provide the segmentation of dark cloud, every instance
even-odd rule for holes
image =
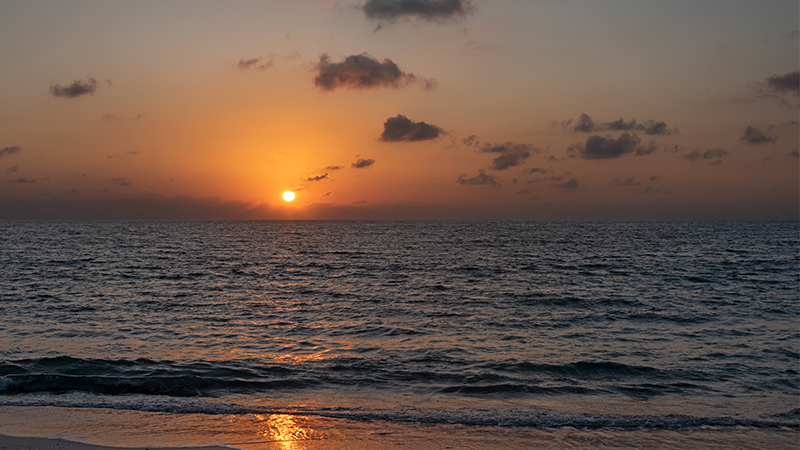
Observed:
[[[332,195],[334,194],[330,191],[327,192],[320,197],[327,197]]]
[[[578,181],[574,178],[573,178],[568,181],[562,184],[552,185],[555,187],[565,189],[573,189],[571,190],[579,189],[579,185]]]
[[[4,172],[7,173],[13,173],[17,172],[18,168],[18,166],[14,165],[16,166],[13,166],[6,168]]]
[[[328,165],[330,166],[326,166],[325,170],[333,171],[335,170],[339,170],[344,168],[344,166],[336,165]]]
[[[98,88],[98,83],[96,79],[88,77],[86,81],[79,79],[66,86],[63,86],[56,84],[51,85],[50,89],[50,93],[54,96],[58,97],[73,98],[79,97],[87,94],[92,95]]]
[[[612,180],[611,184],[617,186],[638,186],[642,183],[635,181],[633,177],[629,178],[624,179],[618,178],[614,178],[616,179]]]
[[[783,75],[775,75],[767,78],[766,82],[768,86],[778,91],[800,91],[800,71],[793,71],[795,72],[790,72]]]
[[[434,89],[435,83],[429,80],[425,80],[403,71],[391,60],[385,59],[381,62],[364,53],[359,55],[353,55],[346,57],[344,61],[333,64],[327,54],[322,55],[317,66],[318,73],[314,81],[315,85],[325,91],[332,91],[341,87],[346,87],[354,89],[367,89],[379,87],[391,87],[396,88],[420,81],[426,89]]]
[[[500,153],[495,157],[491,166],[492,170],[504,170],[521,164],[534,152],[538,153],[540,150],[528,144],[522,144],[507,142],[503,144],[484,144],[479,152],[484,153]]]
[[[648,155],[654,152],[658,148],[654,141],[645,147],[641,145],[641,139],[634,133],[624,133],[616,139],[609,136],[603,137],[597,135],[593,135],[588,138],[584,144],[574,144],[568,148],[568,152],[572,158],[576,156],[585,159],[609,159],[618,158],[624,154]]]
[[[640,131],[650,135],[670,135],[679,133],[677,129],[670,129],[665,122],[659,122],[650,120],[640,123],[633,119],[627,122],[621,118],[615,121],[597,123],[588,115],[584,113],[577,120],[573,128],[573,132],[593,132],[609,130],[618,131]],[[560,123],[564,128],[573,122],[569,121]],[[555,127],[559,122],[550,120],[551,126]]]
[[[798,107],[800,104],[800,71],[794,71],[781,75],[774,75],[761,82],[751,83],[747,85],[753,92],[756,98],[762,99],[767,98],[772,99],[782,106],[791,109]]]
[[[755,145],[767,143],[775,143],[778,137],[776,136],[767,135],[758,128],[751,126],[747,126],[744,132],[744,134],[740,139],[740,141]]]
[[[432,140],[437,138],[446,133],[441,128],[422,122],[414,122],[402,115],[398,114],[397,116],[387,119],[384,124],[384,130],[381,135],[380,140],[386,142],[391,142]]]
[[[467,15],[473,8],[469,0],[369,0],[363,5],[362,9],[368,19],[393,21],[405,17],[416,16],[426,20],[441,21],[450,20]]]
[[[685,155],[684,156],[687,160],[692,161],[706,160],[711,159],[722,158],[728,156],[729,154],[726,150],[719,148],[711,149],[701,153],[700,151],[696,150]],[[717,161],[710,164],[719,164],[721,161],[721,159]]]
[[[308,182],[315,181],[320,181],[326,179],[328,179],[328,173],[326,173],[322,175],[316,174],[305,177],[301,177],[302,182],[303,181],[310,181]]]
[[[110,180],[111,183],[114,184],[121,186],[126,187],[131,185],[131,178],[119,177]]]
[[[462,144],[468,146],[475,146],[479,145],[480,141],[478,139],[476,135],[471,135],[466,138],[462,139]]]
[[[358,160],[350,165],[354,168],[365,168],[373,165],[376,161],[372,159],[358,159]]]
[[[595,131],[595,127],[596,125],[589,115],[584,113],[580,115],[573,129],[574,132],[590,132]]]
[[[489,185],[493,187],[499,187],[500,185],[496,180],[493,175],[487,174],[482,170],[479,170],[477,175],[468,179],[466,174],[459,175],[459,176],[456,182],[457,184],[466,185]]]
[[[8,179],[8,183],[29,184],[34,183],[38,180],[35,178],[31,179],[24,177],[20,177],[22,178],[12,179]]]
[[[596,123],[589,115],[584,113],[578,118],[573,128],[573,132],[585,132],[585,133],[611,130],[614,131],[638,131],[643,132],[648,135],[669,135],[678,134],[677,128],[670,129],[665,122],[659,122],[652,120],[648,120],[640,123],[633,119],[627,122],[621,118],[615,121]],[[555,127],[559,122],[550,120],[551,126]],[[562,126],[569,125],[572,121],[565,122],[561,122]]]
[[[236,67],[241,70],[245,70],[247,69],[254,68],[259,70],[263,70],[273,66],[275,61],[272,59],[262,64],[263,58],[261,57],[256,58],[244,59],[240,59]]]
[[[800,157],[800,151],[795,150],[795,151],[789,153],[789,156],[797,158]]]
[[[9,146],[11,147],[7,147],[0,149],[0,158],[18,153],[22,151],[22,147],[18,146]]]

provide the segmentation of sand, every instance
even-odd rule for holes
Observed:
[[[95,450],[108,449],[113,447],[100,446],[54,438],[19,437],[3,435],[0,435],[0,450]],[[198,450],[202,449],[209,450],[230,450],[225,447],[215,446],[209,447],[188,447],[184,450]],[[152,450],[145,447],[115,447],[121,449]]]
[[[453,424],[427,424],[408,422],[362,421],[299,415],[231,415],[177,414],[90,408],[0,406],[0,450],[92,450],[118,448],[139,450],[156,448],[273,450],[394,449],[414,450],[421,449],[648,449],[782,449],[797,450],[800,446],[800,428],[700,427],[679,429],[623,428],[579,429],[568,427],[541,428],[529,427],[468,426]]]

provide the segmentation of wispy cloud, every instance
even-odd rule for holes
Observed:
[[[13,173],[17,172],[18,168],[19,167],[15,165],[7,168],[4,171],[4,173]]]
[[[117,177],[119,178],[114,178],[110,180],[111,183],[117,185],[124,187],[127,187],[131,185],[131,180],[130,178],[122,177]]]
[[[36,182],[37,180],[36,178],[30,179],[26,177],[22,177],[20,178],[6,180],[9,182],[7,183],[27,184],[31,184]]]
[[[380,140],[386,142],[407,142],[429,140],[433,140],[438,138],[445,133],[443,129],[425,122],[415,122],[402,115],[398,114],[397,116],[387,119],[384,124],[384,130],[381,134]]]
[[[350,165],[354,168],[366,168],[371,166],[377,162],[373,159],[358,159],[358,160]]]
[[[23,148],[19,146],[11,146],[0,149],[0,158],[7,156],[9,156],[20,152],[24,149]]]
[[[264,70],[273,66],[274,64],[274,60],[270,59],[267,61],[262,63],[264,57],[255,57],[257,58],[240,59],[236,66],[239,70],[256,69],[260,70]]]
[[[466,174],[460,174],[456,182],[456,183],[462,185],[488,185],[492,187],[500,187],[500,184],[496,180],[492,174],[486,174],[483,170],[479,170],[477,175],[473,177],[468,178]]]
[[[81,79],[75,80],[71,84],[64,86],[57,84],[50,85],[50,94],[56,97],[75,98],[85,95],[92,95],[99,87],[97,80],[91,77],[87,77],[85,81]]]
[[[641,185],[641,183],[637,181],[635,181],[634,177],[629,177],[631,178],[626,178],[624,179],[620,178],[616,178],[612,180],[611,185],[626,187],[627,186],[637,186]]]
[[[576,190],[580,189],[579,183],[576,178],[571,178],[571,179],[565,182],[565,183],[553,185],[553,187],[570,190]]]
[[[684,158],[690,161],[694,162],[704,160],[716,160],[711,163],[713,165],[717,165],[721,163],[721,159],[730,155],[726,150],[720,148],[716,148],[701,152],[698,150],[693,151],[685,155],[684,154]]]
[[[321,175],[319,174],[315,174],[305,177],[301,177],[301,181],[310,181],[308,182],[316,181],[320,181],[326,179],[328,179],[328,173],[326,173]]]
[[[327,54],[322,55],[317,66],[318,73],[314,80],[315,85],[325,91],[332,91],[338,88],[367,89],[382,87],[398,88],[414,83],[421,83],[426,90],[435,88],[435,82],[421,78],[401,70],[393,61],[386,59],[379,61],[365,53],[346,57],[342,62],[333,63]]]
[[[344,168],[344,166],[336,165],[330,165],[325,167],[325,170],[333,171],[338,170],[340,170]]]

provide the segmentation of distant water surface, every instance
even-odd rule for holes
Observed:
[[[797,222],[592,221],[344,222],[0,222],[0,405],[90,407],[191,414],[300,414],[333,419],[402,421],[469,426],[690,428],[700,426],[800,427],[800,303],[798,299],[800,227]]]

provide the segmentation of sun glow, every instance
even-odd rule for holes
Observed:
[[[290,191],[285,191],[283,194],[283,198],[285,201],[290,202],[294,200],[295,196],[294,192]]]

